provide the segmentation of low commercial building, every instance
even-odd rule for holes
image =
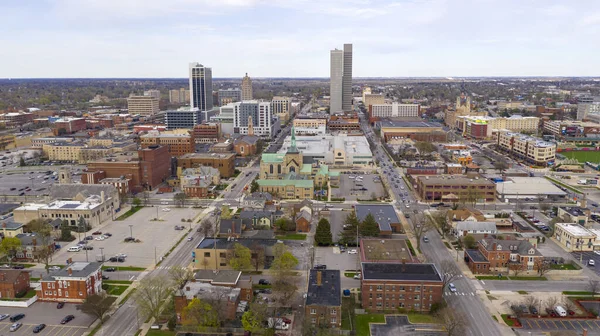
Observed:
[[[585,227],[589,226],[588,225],[588,220],[591,213],[590,209],[573,206],[574,207],[560,206],[559,205],[557,213],[557,217],[563,222],[568,223],[575,223]]]
[[[220,173],[218,169],[210,167],[203,166],[201,167],[183,169],[179,175],[181,189],[188,197],[197,198],[207,198],[210,192],[210,188],[212,185],[217,186],[220,182]]]
[[[328,128],[330,132],[332,132],[362,134],[358,116],[356,115],[342,115],[340,116],[336,115],[332,115],[329,120],[328,124]]]
[[[40,138],[34,138],[31,140],[33,149],[34,148],[41,148],[44,146],[42,145],[57,143],[62,143],[71,142],[75,139],[71,138],[63,137],[42,137]]]
[[[554,164],[556,151],[556,144],[518,133],[514,133],[507,130],[499,130],[497,133],[497,148],[502,151],[506,152],[528,163],[540,166],[546,166]]]
[[[594,122],[590,122],[567,120],[548,120],[543,122],[543,130],[545,134],[551,134],[557,139],[563,140],[566,138],[582,138],[582,140],[589,137],[596,138],[600,137],[600,124]]]
[[[65,221],[72,226],[77,226],[78,218],[83,217],[89,226],[98,226],[105,221],[112,218],[114,210],[112,206],[110,200],[100,198],[95,195],[82,202],[78,201],[56,201],[46,204],[26,204],[14,210],[15,221],[23,223],[27,223],[32,220],[39,219],[48,219],[52,220],[58,218]]]
[[[370,311],[384,311],[395,310],[400,308],[408,311],[429,312],[432,306],[442,301],[444,283],[434,264],[410,263],[388,263],[362,262],[361,267],[362,271],[361,292],[363,309]]]
[[[442,202],[459,203],[464,202],[468,203],[479,202],[494,202],[496,197],[496,185],[492,182],[484,178],[478,177],[470,178],[466,176],[451,175],[449,176],[417,176],[417,191],[420,198],[426,202]]]
[[[205,123],[199,124],[194,126],[193,131],[193,136],[196,143],[211,143],[218,142],[221,137],[221,128],[219,123]]]
[[[342,135],[306,136],[295,136],[296,141],[295,145],[302,154],[303,162],[309,164],[322,162],[328,165],[352,167],[359,166],[370,166],[374,165],[373,155],[368,142],[365,136],[352,136],[341,134]],[[286,153],[292,146],[292,140],[289,135],[285,140],[281,148],[278,152],[280,155]]]
[[[305,318],[309,320],[312,325],[330,328],[340,328],[342,320],[341,297],[341,279],[339,270],[319,270],[311,269],[309,275],[305,306]]]
[[[235,154],[231,153],[188,153],[177,158],[177,166],[184,169],[189,168],[194,168],[204,166],[212,167],[219,170],[221,177],[227,178],[234,176],[235,164]]]
[[[263,248],[264,253],[258,253],[254,252],[251,257],[255,259],[261,257],[266,259],[261,263],[262,265],[269,264],[273,259],[273,246],[277,243],[277,239],[256,239],[242,238],[234,240],[226,238],[204,238],[196,247],[192,255],[193,259],[194,269],[226,270],[231,269],[229,257],[234,248],[235,244],[240,244],[251,249],[252,251],[256,251]]]
[[[327,118],[306,118],[300,117],[293,120],[294,131],[297,136],[325,135],[327,128]]]
[[[436,122],[414,121],[400,121],[383,120],[375,122],[375,127],[380,133],[385,142],[396,139],[411,139],[415,141],[438,142],[443,142],[447,141],[447,133],[444,129],[442,124]]]
[[[102,273],[101,268],[102,264],[97,262],[75,262],[69,264],[61,269],[44,276],[40,281],[41,285],[36,290],[39,301],[67,302],[80,303],[85,301],[87,297],[102,292]]]
[[[158,145],[167,147],[168,150],[171,156],[176,157],[189,153],[195,153],[195,146],[194,133],[187,130],[181,131],[166,131],[168,132],[150,131],[144,135],[140,136],[140,144],[142,148],[146,148]]]
[[[359,204],[354,206],[357,218],[361,222],[370,214],[372,215],[379,226],[380,232],[380,236],[385,237],[390,236],[394,233],[404,232],[399,218],[396,213],[395,208],[391,205],[387,204],[379,205],[373,205]]]
[[[127,99],[128,107],[128,113],[132,115],[148,116],[152,116],[159,113],[159,99],[153,96],[131,96]]]
[[[23,112],[9,112],[7,113],[0,114],[0,124],[3,124],[5,127],[10,128],[16,127],[32,122],[35,116],[33,113]]]
[[[555,225],[553,238],[556,240],[559,245],[569,252],[584,251],[592,251],[596,249],[600,249],[600,242],[597,242],[597,238],[600,234],[600,231],[596,229],[588,229],[578,224],[570,223],[556,223]]]
[[[546,198],[560,199],[565,197],[567,193],[559,188],[547,179],[540,177],[518,177],[516,176],[496,184],[496,190],[499,198],[503,200],[510,199],[524,199],[529,198],[533,199]]]
[[[54,123],[53,128],[53,135],[58,136],[66,134],[72,134],[76,133],[80,131],[86,130],[87,127],[86,120],[83,118],[64,117],[64,118],[57,119]]]
[[[3,299],[12,299],[24,296],[30,288],[30,272],[23,270],[16,270],[4,269],[0,271],[0,297]]]
[[[489,235],[498,233],[497,228],[495,222],[491,222],[483,221],[485,222],[471,221],[464,221],[455,223],[454,234],[456,238],[460,238],[468,235],[477,234]]]
[[[396,263],[405,262],[418,262],[418,259],[411,255],[411,254],[405,239],[360,239],[359,254],[361,262],[377,262],[381,263],[388,262]]]

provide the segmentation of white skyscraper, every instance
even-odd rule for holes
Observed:
[[[189,75],[190,97],[190,104],[191,108],[196,108],[202,111],[210,111],[213,107],[212,84],[212,69],[208,67],[204,67],[202,64],[196,63],[189,63]]]
[[[343,50],[331,50],[330,71],[330,113],[335,113],[343,111],[351,111],[352,107],[352,44],[344,44]]]

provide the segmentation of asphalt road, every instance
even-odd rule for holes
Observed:
[[[530,292],[551,292],[574,291],[588,291],[588,281],[583,280],[579,281],[525,281],[513,280],[509,281],[505,280],[477,280],[485,290],[508,291],[515,291],[522,290]]]

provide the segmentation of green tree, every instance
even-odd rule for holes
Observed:
[[[346,216],[344,223],[344,228],[339,235],[338,243],[346,245],[356,245],[356,240],[358,228],[360,223],[354,212],[353,212]]]
[[[216,311],[209,303],[205,302],[198,298],[193,298],[183,310],[182,313],[182,324],[189,326],[196,326],[198,331],[203,331],[207,327],[218,327],[219,325],[218,315]]]
[[[286,217],[281,217],[275,221],[274,226],[278,229],[284,231],[294,231],[295,229],[295,223],[290,219]]]
[[[252,333],[258,333],[264,329],[264,322],[268,316],[268,305],[258,301],[250,304],[249,310],[245,312],[242,316],[242,325],[245,331],[248,331]]]
[[[333,242],[330,224],[326,217],[319,220],[316,230],[315,236],[314,238],[317,245],[322,246],[330,246]]]
[[[132,202],[135,207],[140,207],[142,202],[140,198],[136,197],[135,197]]]
[[[165,302],[172,294],[171,282],[165,276],[155,276],[153,277],[145,277],[140,281],[134,296],[134,299],[138,306],[138,308],[144,319],[149,318],[159,319],[158,318]]]
[[[278,243],[273,247],[274,259],[272,263],[272,269],[278,274],[284,274],[288,273],[298,265],[298,259],[289,251],[287,246],[282,243]]]
[[[250,269],[252,265],[251,253],[250,249],[238,243],[234,243],[234,248],[229,259],[229,265],[235,270],[241,270]]]
[[[43,220],[33,220],[26,224],[31,232],[35,232],[37,237],[34,255],[37,260],[45,265],[45,269],[49,274],[49,264],[52,258],[54,251],[52,232],[53,228],[47,221]]]
[[[256,192],[258,192],[259,188],[259,184],[257,183],[257,179],[254,179],[251,183],[250,191],[253,193]]]
[[[476,247],[476,242],[475,238],[471,235],[468,235],[463,238],[463,243],[467,249],[472,249]]]
[[[61,232],[60,241],[64,241],[67,242],[72,241],[76,238],[72,235],[71,230],[68,225],[61,225]]]
[[[18,238],[14,237],[4,237],[0,243],[0,251],[8,257],[9,263],[9,264],[12,263],[13,258],[15,258],[17,252],[20,248],[21,246],[21,242]]]
[[[380,233],[379,225],[378,224],[374,217],[370,212],[364,219],[360,225],[359,228],[360,235],[363,237],[378,237]]]
[[[26,163],[24,158],[22,157],[20,157],[19,166],[26,166]]]

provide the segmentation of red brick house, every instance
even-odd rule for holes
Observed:
[[[465,251],[464,258],[469,267],[474,274],[505,273],[515,270],[517,268],[521,271],[530,274],[537,272],[539,266],[543,261],[543,257],[539,251],[527,240],[500,240],[492,238],[487,238],[479,241],[477,250],[469,250]]]
[[[74,262],[57,271],[45,276],[41,279],[41,286],[36,290],[39,300],[44,301],[67,302],[83,302],[88,296],[100,293],[102,290],[102,275],[101,268],[102,264],[97,262]]]
[[[312,217],[310,209],[306,207],[301,210],[296,216],[295,222],[296,224],[296,231],[299,232],[309,232],[310,230],[310,225]]]
[[[14,298],[20,293],[25,293],[29,290],[30,286],[30,273],[26,271],[20,270],[15,270],[8,269],[4,270],[0,270],[0,298]]]

